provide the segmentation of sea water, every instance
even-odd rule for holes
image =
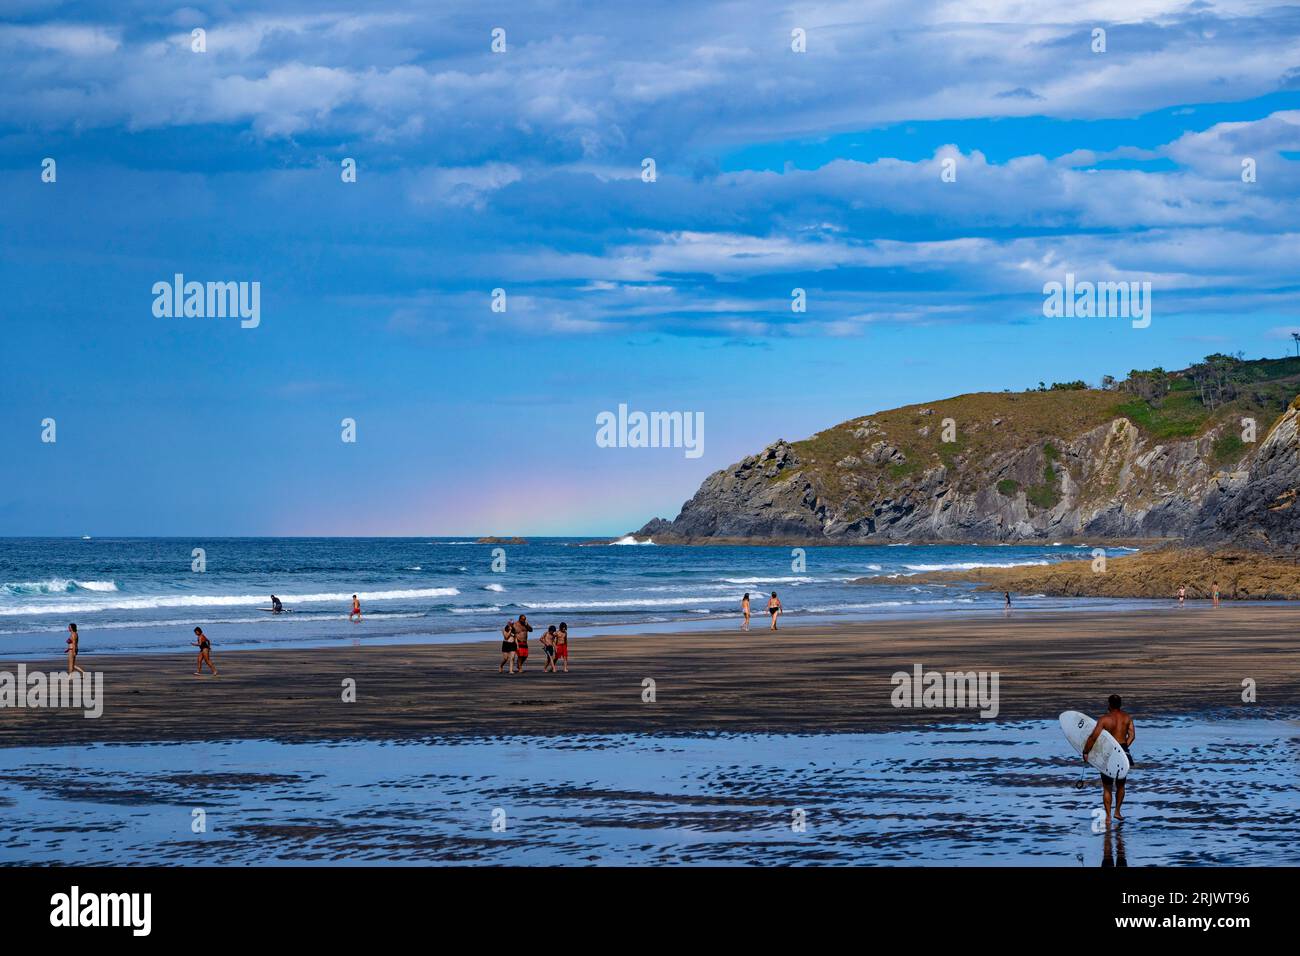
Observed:
[[[809,547],[800,555],[787,547],[617,545],[554,537],[498,546],[457,538],[145,539],[28,539],[0,538],[0,657],[58,656],[68,622],[78,623],[83,655],[188,650],[193,627],[201,625],[219,648],[328,645],[364,639],[367,643],[494,640],[504,622],[523,613],[542,625],[565,620],[575,634],[624,629],[679,629],[737,623],[741,596],[749,591],[756,619],[763,618],[768,593],[777,591],[785,607],[785,626],[807,621],[1000,609],[1003,597],[963,585],[926,585],[908,579],[923,571],[1037,565],[1092,557],[1087,545]],[[1016,606],[1028,609],[1135,606],[1141,602],[1051,598],[1015,594]],[[359,594],[365,622],[354,626],[347,620],[353,594]],[[276,616],[263,612],[274,592],[293,613]],[[854,578],[887,576],[889,585],[856,585]],[[1109,548],[1111,558],[1132,549]]]

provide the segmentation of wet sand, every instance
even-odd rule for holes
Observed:
[[[0,746],[266,738],[290,741],[504,735],[755,733],[838,733],[903,730],[923,724],[980,721],[975,710],[893,708],[891,675],[919,663],[927,670],[1000,672],[1000,720],[1047,719],[1068,708],[1099,712],[1108,693],[1119,692],[1135,717],[1207,713],[1244,718],[1293,717],[1300,705],[1300,607],[1235,605],[1178,609],[1166,611],[1030,613],[789,627],[774,636],[756,615],[755,630],[573,638],[571,674],[543,674],[541,648],[534,640],[527,673],[513,677],[497,675],[498,644],[388,646],[222,652],[217,634],[213,653],[222,677],[194,678],[192,654],[83,658],[81,665],[104,674],[105,714],[91,721],[77,711],[0,709]],[[1259,703],[1242,703],[1242,680],[1256,681]],[[61,659],[27,660],[28,669],[58,669]],[[343,681],[355,679],[357,700],[343,703]],[[655,680],[655,702],[643,702],[643,679]],[[18,661],[4,661],[0,669],[14,672]]]

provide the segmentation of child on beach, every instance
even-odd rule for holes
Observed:
[[[568,672],[569,649],[567,623],[561,622],[556,633],[555,646],[557,660],[562,661],[564,674]]]
[[[751,609],[750,604],[750,595],[747,591],[742,598],[741,606],[743,619],[741,630],[748,631],[750,628]]]
[[[1212,607],[1218,607],[1220,603],[1220,592],[1218,584],[1216,580],[1212,585]]]
[[[352,597],[352,605],[351,612],[349,616],[350,621],[356,623],[360,623],[362,618],[360,605],[358,597],[355,593]]]
[[[770,629],[774,631],[778,630],[777,623],[778,618],[782,611],[782,606],[776,592],[772,591],[767,607],[769,613],[771,617],[771,624]]]
[[[512,626],[517,646],[516,655],[518,666],[518,673],[522,674],[529,654],[527,642],[527,635],[533,629],[526,619],[526,615],[521,614],[518,619]]]
[[[213,675],[218,676],[210,655],[211,642],[199,627],[194,627],[194,633],[198,639],[190,645],[199,647],[195,676],[201,676],[202,667],[205,662]]]
[[[501,646],[502,660],[499,666],[499,673],[506,673],[505,668],[509,665],[509,674],[513,675],[515,671],[517,645],[515,639],[513,623],[509,620],[503,628],[502,634],[503,638]]]
[[[546,672],[556,673],[555,657],[557,633],[557,629],[555,625],[550,625],[547,630],[540,639],[544,652],[546,660],[543,671]]]
[[[79,634],[75,623],[68,624],[69,636],[67,640],[68,673],[72,674],[74,670],[83,674],[85,673],[84,669],[78,666],[76,662],[79,650]]]

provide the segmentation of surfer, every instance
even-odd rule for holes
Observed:
[[[1120,745],[1129,759],[1130,770],[1134,764],[1129,748],[1135,737],[1134,723],[1130,715],[1122,710],[1122,698],[1115,693],[1107,698],[1108,712],[1099,720],[1084,744],[1082,754],[1085,765],[1091,749],[1103,731],[1107,731]],[[1111,804],[1112,788],[1115,794],[1114,819],[1122,820],[1121,808],[1125,792],[1125,778],[1115,779],[1103,773],[1101,777],[1103,792],[1103,804],[1108,822],[1112,817]]]
[[[210,657],[211,642],[199,627],[194,627],[194,633],[198,639],[190,645],[199,647],[195,676],[201,676],[202,667],[205,662],[214,677],[218,675]]]
[[[276,595],[271,594],[272,611],[277,614],[282,613],[283,609],[281,600]]]
[[[499,673],[506,673],[507,663],[509,666],[509,674],[513,675],[515,671],[515,665],[517,646],[512,622],[508,621],[501,632],[503,637],[501,646],[502,660],[499,666]]]
[[[747,631],[750,629],[751,608],[750,603],[750,595],[747,591],[742,598],[741,607],[743,617],[742,630]]]
[[[568,634],[567,623],[561,622],[558,628],[556,636],[556,652],[557,660],[562,661],[564,672],[568,673],[568,661],[569,657],[568,648]]]
[[[68,625],[69,636],[67,640],[68,673],[72,674],[74,670],[83,674],[85,673],[84,669],[78,666],[76,662],[79,650],[79,636],[77,626],[74,622]]]
[[[349,617],[350,621],[357,623],[361,622],[362,617],[361,613],[361,609],[358,597],[355,593],[352,597],[352,607]]]
[[[776,631],[778,618],[782,611],[782,605],[775,591],[773,591],[767,605],[767,609],[771,618],[770,630]]]

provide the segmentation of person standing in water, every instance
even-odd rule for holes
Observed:
[[[360,605],[358,597],[355,593],[352,597],[352,606],[349,618],[353,623],[360,623],[362,618]]]
[[[75,671],[84,674],[85,670],[76,664],[79,651],[79,636],[77,626],[74,622],[68,625],[69,636],[67,640],[68,673],[71,674]]]
[[[567,674],[568,671],[569,649],[567,623],[561,622],[557,630],[555,644],[557,661],[563,661],[563,672]]]
[[[1134,765],[1129,749],[1135,738],[1135,729],[1132,717],[1122,710],[1122,698],[1115,693],[1108,697],[1108,712],[1099,720],[1082,748],[1082,755],[1085,765],[1090,751],[1103,731],[1107,731],[1120,745],[1129,758],[1130,770]],[[1115,796],[1114,819],[1122,820],[1121,808],[1125,793],[1125,778],[1115,779],[1103,773],[1101,777],[1103,792],[1103,804],[1108,824],[1112,816],[1111,805],[1113,787]]]
[[[750,595],[747,591],[742,598],[741,607],[743,618],[741,629],[747,632],[750,628],[751,609],[750,602]]]
[[[771,618],[770,630],[775,631],[778,629],[777,623],[779,615],[782,613],[782,605],[775,591],[773,591],[767,605],[767,609]]]
[[[199,647],[195,676],[201,676],[202,667],[205,662],[214,677],[218,675],[211,658],[211,643],[200,627],[194,627],[194,633],[198,639],[190,645]]]
[[[1212,607],[1218,607],[1220,603],[1220,592],[1218,584],[1216,580],[1212,585]]]
[[[502,660],[499,666],[499,673],[507,673],[506,667],[509,666],[508,674],[514,675],[515,671],[517,645],[512,621],[508,621],[503,628],[501,649],[502,653]]]
[[[1179,606],[1181,607],[1185,605],[1186,590],[1186,586],[1180,586],[1177,593]]]

